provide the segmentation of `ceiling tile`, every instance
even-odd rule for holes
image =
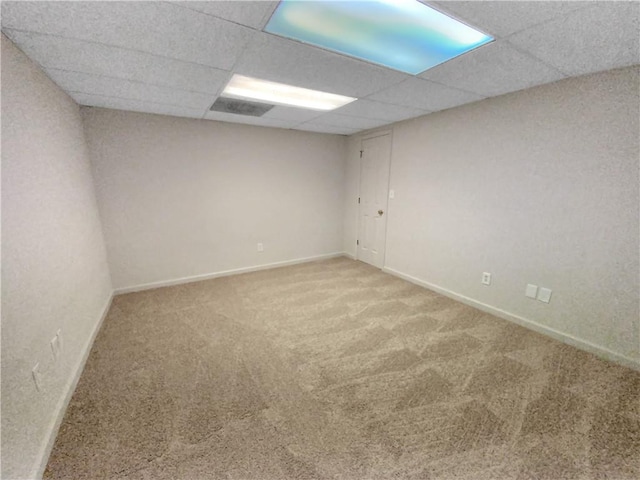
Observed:
[[[296,108],[281,106],[275,106],[264,115],[263,118],[271,118],[296,122],[304,122],[321,116],[325,112],[300,108]]]
[[[192,118],[202,119],[203,111],[198,110],[183,108],[171,105],[166,105],[149,102],[141,102],[133,100],[78,93],[74,95],[74,100],[81,105],[131,111]]]
[[[510,45],[504,39],[484,46],[427,71],[419,76],[430,80],[464,90],[474,92],[483,96],[494,96],[558,80],[565,77],[562,73],[539,60],[529,55],[521,53]]]
[[[510,37],[509,41],[521,49],[528,51],[544,61],[571,76],[581,75],[640,63],[639,19],[640,15],[640,4],[636,2],[599,2],[593,6],[580,10],[564,18],[521,32]]]
[[[142,102],[150,102],[178,106],[188,109],[197,109],[204,111],[214,102],[214,95],[180,90],[168,87],[155,86],[142,83],[102,76],[52,69],[47,69],[46,73],[56,84],[75,98],[74,93],[81,93],[135,100]]]
[[[268,20],[278,4],[278,1],[227,1],[218,0],[214,1],[184,1],[172,2],[182,7],[187,8],[217,17],[223,19],[251,27],[257,29],[262,29]]]
[[[232,68],[247,43],[256,32],[251,29],[182,7],[162,2],[2,2],[2,28],[30,31],[102,43],[142,51],[228,70]]]
[[[578,9],[588,6],[592,2],[580,1],[444,1],[436,2],[436,8],[449,12],[454,16],[473,26],[492,34],[503,37],[524,29],[561,16]]]
[[[429,111],[415,108],[388,104],[365,99],[361,99],[334,110],[334,113],[352,116],[378,119],[392,121],[400,121],[408,118],[412,118],[430,113]]]
[[[482,99],[483,97],[476,94],[448,87],[418,78],[411,78],[391,88],[388,88],[371,96],[367,99],[377,100],[382,102],[418,108],[434,112],[437,111]]]
[[[256,117],[209,111],[205,114],[204,119],[246,124],[253,125],[288,129],[299,123],[290,121],[261,117]]]
[[[337,127],[343,127],[360,130],[373,128],[390,123],[390,122],[386,120],[366,118],[341,115],[336,113],[326,113],[321,116],[309,122],[318,125],[327,125]]]
[[[236,65],[235,71],[239,74],[288,84],[296,86],[356,97],[362,97],[411,77],[404,74],[337,54],[265,33],[258,33]]]
[[[44,67],[113,77],[131,80],[157,85],[214,94],[221,90],[230,76],[229,72],[205,66],[132,50],[109,46],[102,44],[36,33],[7,30],[9,37],[31,58]]]

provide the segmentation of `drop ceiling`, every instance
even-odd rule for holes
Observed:
[[[640,64],[640,4],[636,2],[522,1],[452,1],[424,2],[493,36],[496,41],[414,76],[263,32],[262,30],[279,2],[268,1],[150,2],[2,2],[2,31],[80,105],[346,135],[573,76]],[[328,113],[281,106],[276,106],[258,118],[208,110],[234,73],[358,98],[357,101]]]

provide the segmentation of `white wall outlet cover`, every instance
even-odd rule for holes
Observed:
[[[538,291],[538,286],[536,285],[531,284],[527,284],[525,292],[525,296],[534,299],[536,299]]]
[[[392,189],[390,190],[389,191],[389,197],[390,199],[394,199],[395,195],[395,191]]]
[[[553,291],[547,288],[540,288],[538,294],[538,300],[545,303],[549,303]]]
[[[262,243],[258,243],[257,246],[257,250],[258,252],[262,252],[264,249],[264,248]]]
[[[482,284],[486,285],[490,285],[491,283],[491,274],[487,272],[483,272],[482,277]]]

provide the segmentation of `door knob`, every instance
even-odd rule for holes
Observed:
[[[379,217],[380,216],[382,216],[384,212],[383,210],[378,210]]]

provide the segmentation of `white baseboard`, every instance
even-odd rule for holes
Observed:
[[[113,292],[109,297],[103,309],[100,317],[83,349],[81,358],[76,367],[73,375],[66,384],[64,394],[59,401],[56,408],[56,412],[53,423],[50,425],[48,438],[41,451],[40,460],[37,470],[33,478],[42,479],[47,464],[61,424],[72,396],[76,388],[97,335],[105,319],[110,308],[113,297]]]
[[[383,267],[383,271],[453,299],[462,303],[473,307],[542,334],[546,335],[567,344],[594,354],[605,359],[625,366],[640,371],[640,359],[634,359],[608,349],[571,335],[490,305],[486,304],[420,279],[403,273],[388,267]]]
[[[347,252],[343,252],[342,255],[343,256],[352,260],[357,260],[356,256],[353,254]]]
[[[320,255],[290,260],[235,269],[174,279],[118,288],[114,290],[114,295],[122,294],[182,284],[211,279],[226,276],[252,272],[274,268],[287,266],[315,261],[328,259],[347,255],[343,252],[335,252],[333,253]]]

